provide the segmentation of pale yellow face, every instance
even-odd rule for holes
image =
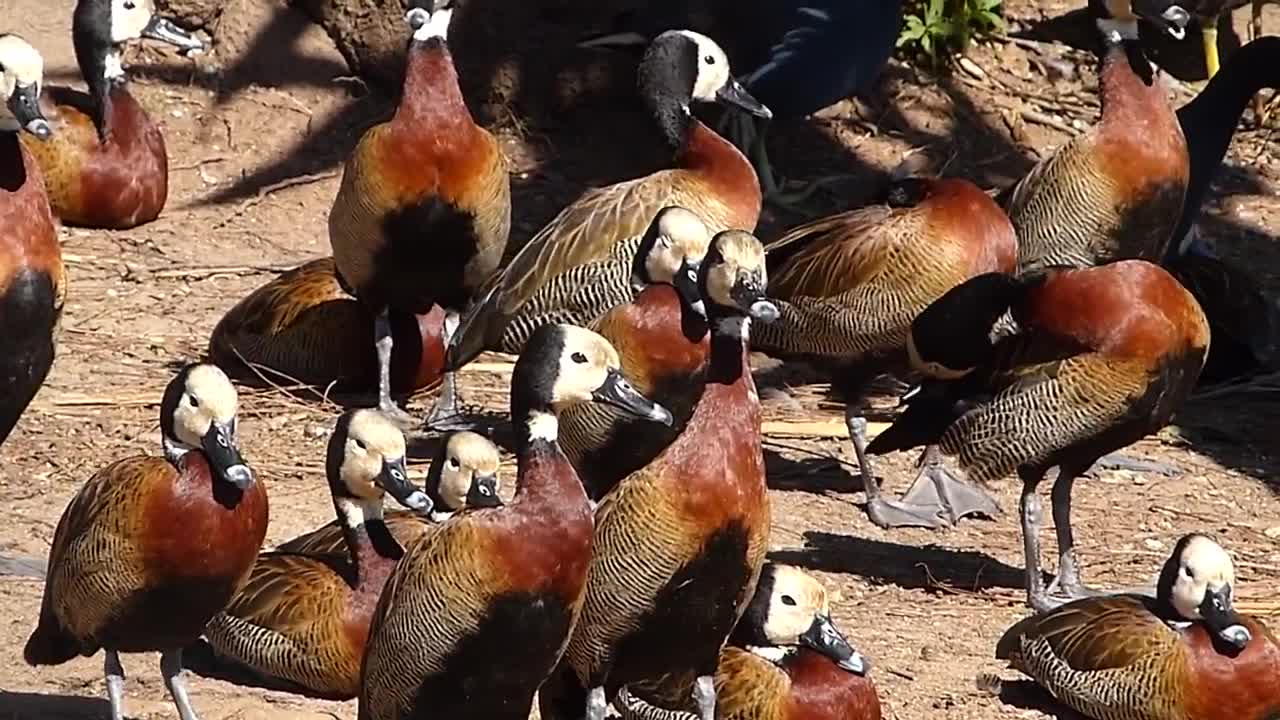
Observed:
[[[697,215],[683,208],[672,207],[664,209],[658,219],[658,237],[645,262],[646,270],[652,281],[670,283],[686,263],[695,268],[706,255],[711,241],[711,236],[705,225]]]
[[[604,385],[610,370],[620,370],[620,359],[616,350],[605,338],[591,330],[571,325],[562,325],[564,342],[559,364],[559,370],[552,389],[552,406],[559,411],[567,406],[591,401],[595,391]]]
[[[774,646],[797,645],[801,636],[811,628],[816,617],[827,617],[829,613],[828,598],[824,587],[813,577],[795,567],[779,565],[775,569],[773,591],[769,601],[768,614],[763,628],[765,636]]]
[[[500,463],[500,457],[497,447],[485,437],[471,432],[459,432],[450,436],[444,455],[440,476],[439,496],[450,511],[465,508],[475,478],[487,476],[496,477]],[[487,492],[489,488],[483,488],[480,492]]]
[[[1234,572],[1232,560],[1226,550],[1208,537],[1196,536],[1184,547],[1180,558],[1178,575],[1173,584],[1171,602],[1180,615],[1188,619],[1201,619],[1200,606],[1209,590],[1215,592],[1234,585]]]
[[[173,414],[175,438],[189,447],[200,447],[202,440],[208,433],[213,424],[230,425],[235,421],[238,408],[238,395],[234,386],[222,370],[213,365],[203,364],[191,369],[187,376],[183,390]]]
[[[720,256],[716,264],[708,269],[705,291],[712,301],[723,306],[734,306],[733,289],[740,282],[747,282],[762,288],[767,287],[767,277],[763,247],[757,238],[744,231],[726,231],[717,235],[713,242]]]
[[[406,447],[404,436],[398,427],[376,410],[360,410],[354,413],[348,426],[340,475],[343,483],[353,496],[363,499],[381,499],[384,490],[375,483],[386,464],[405,459]]]
[[[16,34],[0,35],[0,130],[19,130],[19,124],[8,108],[8,102],[20,86],[26,88],[34,85],[38,92],[42,82],[43,70],[43,59],[36,49]]]
[[[112,0],[111,15],[111,37],[113,44],[119,44],[141,38],[143,32],[150,23],[155,13],[155,5],[154,0]]]

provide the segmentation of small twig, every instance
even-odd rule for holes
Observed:
[[[1035,110],[1023,109],[1019,113],[1025,121],[1043,125],[1073,136],[1079,135],[1080,131],[1060,120],[1044,113]]]
[[[255,196],[244,201],[231,213],[226,217],[213,225],[212,229],[217,230],[224,227],[234,220],[259,204],[270,195],[283,190],[324,181],[338,176],[339,170],[330,170],[285,179],[262,187],[256,192]]]
[[[206,277],[214,275],[237,275],[263,273],[283,273],[297,266],[293,264],[268,264],[264,265],[245,265],[199,266],[151,271],[151,275],[157,278],[193,278]]]

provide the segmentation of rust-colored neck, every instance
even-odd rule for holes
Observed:
[[[753,229],[761,208],[761,189],[754,169],[739,149],[694,117],[689,122],[684,144],[677,156],[679,166],[696,174],[709,186],[709,190],[735,207],[735,211],[751,218],[749,223],[739,222],[733,226],[749,230]]]
[[[1155,76],[1150,64],[1142,50],[1134,40],[1108,46],[1102,58],[1100,70],[1100,95],[1102,107],[1102,122],[1106,124],[1117,121],[1130,123],[1141,120],[1142,114],[1150,111],[1153,107],[1163,106],[1163,114],[1172,115],[1161,86]]]
[[[410,44],[401,99],[393,121],[393,125],[422,130],[451,125],[470,125],[474,124],[462,93],[450,53],[443,39],[433,38],[426,41],[415,41]]]
[[[403,549],[391,534],[382,517],[368,519],[356,527],[347,526],[344,520],[344,532],[352,562],[356,570],[356,589],[368,591],[375,594],[380,593],[385,581],[403,553]]]

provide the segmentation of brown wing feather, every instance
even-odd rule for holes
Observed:
[[[768,246],[767,252],[775,252],[795,243],[808,243],[770,277],[769,295],[785,299],[801,296],[828,297],[840,294],[856,287],[883,268],[889,257],[889,253],[898,243],[902,232],[888,221],[896,214],[887,206],[870,206],[823,218],[791,230]]]
[[[997,646],[997,657],[1018,662],[1024,640],[1044,639],[1057,657],[1076,671],[1097,671],[1124,668],[1162,654],[1178,639],[1176,633],[1151,612],[1150,599],[1138,596],[1123,595],[1086,599],[1069,603],[1047,613],[1024,619],[1005,632]]]
[[[335,554],[341,556],[346,556],[348,549],[341,525],[335,520],[324,526],[303,534],[277,546],[279,551],[309,555],[318,555]],[[393,510],[385,513],[384,520],[388,528],[401,547],[406,548],[420,536],[430,523],[412,511]]]
[[[716,717],[725,720],[756,720],[760,718],[782,718],[791,690],[791,681],[784,671],[773,663],[740,648],[727,648],[720,654],[720,662],[715,678],[717,693],[717,708]]]
[[[347,578],[355,576],[346,556],[310,556],[287,553],[264,553],[256,562],[246,584],[233,598],[224,612],[259,627],[271,629],[285,635],[298,634],[316,618],[341,614],[341,598],[350,588]]]

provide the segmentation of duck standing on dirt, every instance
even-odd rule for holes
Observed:
[[[345,164],[340,187],[329,215],[329,233],[338,275],[344,287],[375,314],[375,343],[378,359],[379,410],[407,427],[413,421],[391,398],[391,357],[395,342],[388,312],[425,313],[435,304],[446,309],[445,336],[456,326],[457,315],[498,265],[507,243],[511,217],[510,186],[505,158],[494,136],[474,122],[465,102],[445,37],[453,11],[447,0],[431,0],[432,10],[414,6],[404,17],[411,33],[402,96],[393,118],[366,131]],[[446,371],[441,392],[427,424],[442,427],[439,420],[454,413],[453,373]]]
[[[30,665],[57,665],[104,649],[106,686],[113,720],[123,718],[124,673],[118,653],[159,652],[162,677],[182,720],[196,720],[183,677],[182,649],[197,640],[209,619],[222,610],[247,579],[264,541],[268,518],[267,492],[239,453],[237,433],[238,394],[226,375],[214,365],[200,364],[185,367],[166,387],[159,412],[164,457],[138,456],[117,461],[96,472],[74,496],[60,518],[51,547],[39,622],[26,644],[23,657]]]

